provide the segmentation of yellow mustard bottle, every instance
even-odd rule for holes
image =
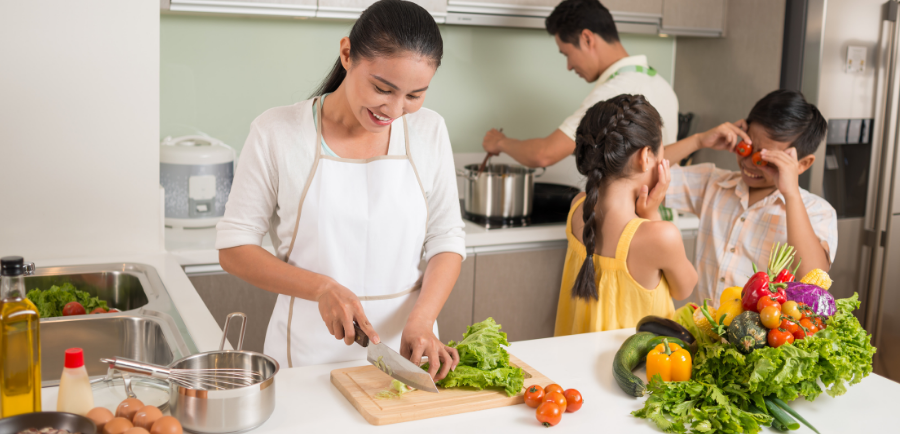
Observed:
[[[41,376],[39,326],[39,315],[36,306],[26,298],[24,278],[26,274],[26,266],[22,257],[12,256],[0,258],[0,417],[7,417],[21,414],[41,411]]]

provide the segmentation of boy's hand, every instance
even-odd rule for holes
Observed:
[[[769,165],[758,167],[773,178],[777,188],[786,199],[799,195],[799,170],[800,166],[797,156],[797,152],[795,148],[791,147],[784,151],[762,149],[760,153],[763,160],[769,163]]]
[[[658,181],[651,191],[645,184],[642,189],[636,202],[636,214],[640,217],[645,219],[658,221],[663,219],[659,214],[659,207],[665,199],[666,192],[671,179],[668,160],[662,160],[658,165]]]
[[[699,135],[699,147],[711,149],[733,151],[734,147],[743,140],[745,143],[753,144],[747,133],[748,127],[746,123],[743,119],[734,123],[726,122]]]

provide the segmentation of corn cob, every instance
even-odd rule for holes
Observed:
[[[830,288],[832,284],[832,280],[826,272],[820,269],[814,269],[807,273],[800,281],[801,282],[807,284],[812,284],[820,287],[826,290]]]
[[[715,340],[720,339],[720,336],[716,334],[713,330],[712,325],[706,317],[702,312],[700,308],[699,308],[694,311],[693,315],[693,319],[698,329],[711,338]],[[707,306],[708,311],[714,319],[716,315],[716,309],[709,306]]]

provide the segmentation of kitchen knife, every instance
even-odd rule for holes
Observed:
[[[374,344],[370,342],[368,337],[354,321],[355,335],[355,342],[367,349],[367,360],[382,371],[397,380],[411,387],[428,392],[438,393],[438,390],[431,376],[425,371],[389,347],[382,343]]]

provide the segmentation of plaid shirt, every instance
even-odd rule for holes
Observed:
[[[700,220],[694,261],[699,277],[697,292],[701,300],[709,297],[716,306],[723,289],[732,286],[743,286],[753,273],[752,262],[763,270],[767,264],[770,251],[775,243],[787,241],[786,212],[784,198],[777,190],[748,208],[749,188],[743,181],[740,173],[716,168],[713,164],[707,163],[685,167],[675,166],[671,168],[672,179],[667,191],[666,206],[678,211],[696,214]],[[801,188],[801,196],[806,207],[814,231],[833,263],[838,241],[836,212],[827,201]]]

